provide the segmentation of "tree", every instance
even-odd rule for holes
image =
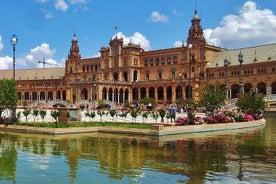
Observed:
[[[98,107],[101,109],[105,107],[107,105],[105,103],[102,99],[98,101]]]
[[[32,115],[34,116],[34,122],[35,122],[38,115],[39,114],[39,110],[37,109],[33,109]]]
[[[114,118],[117,113],[116,109],[113,109],[109,110],[109,113],[112,118],[113,118],[113,122],[114,122]]]
[[[136,122],[136,118],[138,117],[139,113],[137,109],[132,109],[130,113],[132,118],[135,120],[135,124]]]
[[[95,111],[91,112],[87,111],[85,114],[86,117],[89,117],[89,119],[92,118],[93,119],[96,115]]]
[[[200,95],[200,99],[199,104],[201,107],[205,107],[207,111],[211,112],[212,115],[214,111],[215,110],[220,108],[224,105],[225,95],[225,90],[221,89],[218,85],[216,86],[207,86],[201,91]]]
[[[265,109],[265,101],[262,95],[257,94],[255,91],[250,90],[250,92],[240,95],[239,97],[236,105],[244,112],[246,113],[250,113],[252,115],[263,113]]]
[[[97,113],[100,117],[100,121],[102,122],[102,116],[106,113],[104,111],[100,110],[98,110]]]
[[[52,111],[51,112],[51,116],[55,119],[56,127],[57,129],[57,123],[59,115],[60,117],[60,112],[58,110],[54,110]]]
[[[164,118],[166,114],[166,111],[163,109],[161,109],[158,111],[161,118],[161,122],[164,123]]]
[[[149,112],[146,111],[142,113],[143,122],[145,122],[145,119],[147,119],[149,115]]]
[[[42,123],[43,122],[46,115],[46,110],[41,109],[39,112],[40,115],[42,119]]]
[[[32,112],[30,111],[32,110],[25,108],[23,112],[23,116],[24,115],[26,119],[26,123],[27,123],[27,119],[28,115]]]
[[[12,117],[15,118],[16,118],[16,111],[18,99],[17,91],[16,86],[16,81],[12,79],[4,79],[0,81],[0,116],[1,116],[2,111],[6,109],[10,110],[12,113]]]
[[[159,113],[157,112],[153,112],[155,111],[151,112],[151,115],[157,124],[157,120],[159,116]]]
[[[156,106],[156,102],[154,98],[151,98],[145,97],[141,99],[140,98],[139,103],[146,105],[151,104],[154,108]]]

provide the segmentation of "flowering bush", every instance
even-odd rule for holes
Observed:
[[[254,119],[252,115],[248,114],[244,114],[243,117],[244,121],[253,121]]]
[[[220,112],[219,114],[211,115],[204,117],[194,116],[190,115],[183,117],[179,117],[176,121],[176,125],[195,125],[207,123],[208,124],[226,123],[237,122],[245,122],[250,121],[257,120],[262,118],[262,115],[258,114],[251,115],[249,114],[243,114],[236,112],[231,111],[227,111],[225,112]]]
[[[177,126],[178,125],[180,126],[183,125],[188,125],[190,120],[189,119],[188,117],[180,117],[178,118],[177,118],[175,122]]]

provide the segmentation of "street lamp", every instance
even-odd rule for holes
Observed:
[[[94,110],[96,106],[96,83],[94,83],[93,86],[93,99],[92,99],[94,103]]]
[[[228,78],[227,71],[227,67],[229,63],[227,59],[226,60],[226,56],[224,60],[225,74],[224,73],[225,77],[225,84],[226,94],[226,98],[228,98]]]
[[[184,75],[181,74],[183,73],[179,73],[179,74],[180,88],[181,86],[180,91],[179,98],[182,98],[183,97],[183,93],[184,79]]]
[[[14,34],[11,38],[10,42],[11,40],[11,44],[13,47],[13,78],[15,81],[15,49],[16,51],[15,47],[18,41],[18,37]]]
[[[240,76],[239,81],[240,79],[239,83],[240,82],[239,86],[240,90],[239,88],[240,91],[240,95],[241,94],[243,93],[242,86],[243,88],[242,77],[242,68],[243,58],[243,54],[241,53],[241,49],[240,52],[238,56],[238,60],[240,64],[240,69],[239,76],[240,74],[239,78]]]

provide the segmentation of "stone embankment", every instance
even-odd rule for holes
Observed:
[[[22,126],[10,125],[6,126],[4,125],[0,125],[0,131],[7,131],[25,133],[49,134],[57,135],[70,134],[80,134],[84,133],[103,132],[114,133],[142,135],[155,136],[175,135],[180,134],[205,133],[204,132],[217,132],[233,130],[247,129],[260,127],[266,124],[266,119],[261,119],[256,121],[246,122],[229,123],[221,124],[205,124],[199,125],[177,126],[165,126],[162,124],[153,124],[151,129],[147,129],[125,128],[101,127],[86,127],[64,128],[54,128],[34,127]]]

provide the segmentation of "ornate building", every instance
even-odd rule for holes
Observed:
[[[16,70],[16,77],[18,88],[19,99],[31,102],[44,101],[62,100],[79,105],[84,103],[95,102],[100,99],[112,102],[115,104],[122,104],[126,102],[135,102],[144,97],[150,97],[155,99],[158,104],[166,105],[173,104],[182,99],[197,98],[198,90],[207,85],[219,85],[227,88],[227,98],[235,98],[239,92],[247,92],[252,88],[261,93],[268,95],[276,93],[276,44],[272,44],[234,50],[227,50],[223,48],[213,46],[206,43],[201,25],[201,20],[195,10],[191,23],[187,40],[188,45],[175,48],[148,51],[144,51],[140,46],[132,43],[124,44],[123,39],[116,37],[109,42],[109,47],[100,47],[100,56],[92,58],[82,59],[75,32],[71,43],[71,47],[65,64],[65,68],[51,68],[20,70]],[[1,78],[12,78],[12,70],[1,70]]]

